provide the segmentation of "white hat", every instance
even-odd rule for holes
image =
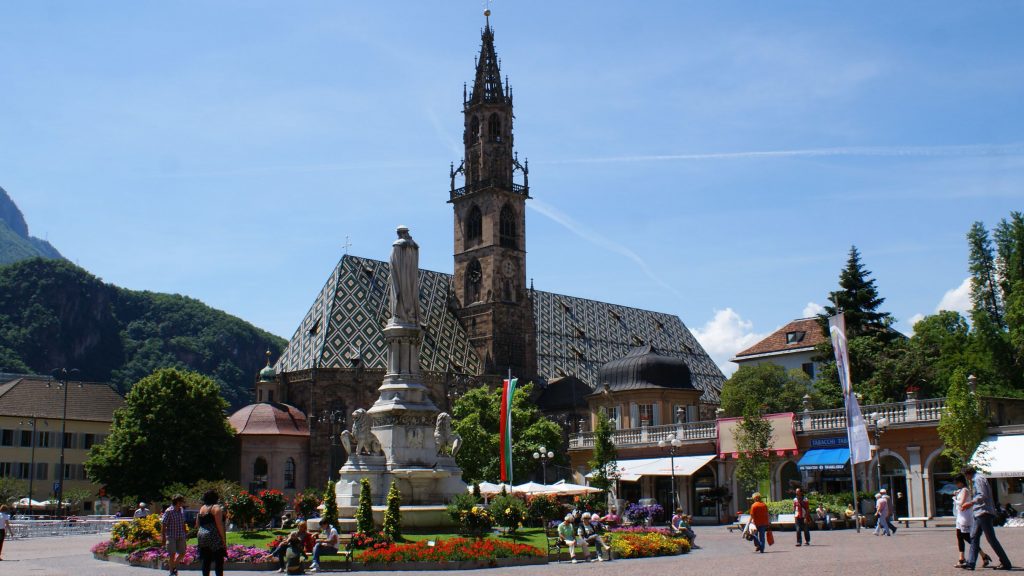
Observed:
[[[883,488],[880,490],[880,494],[886,494],[886,490],[887,489]]]

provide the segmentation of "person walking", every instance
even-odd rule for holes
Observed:
[[[978,473],[973,466],[965,466],[961,472],[972,488],[972,495],[974,524],[971,535],[971,543],[970,552],[966,563],[960,567],[970,570],[974,570],[980,551],[980,542],[983,533],[1000,561],[1000,565],[995,569],[1004,570],[1012,570],[1012,565],[995,534],[993,521],[996,515],[996,510],[990,486],[986,477]]]
[[[2,555],[3,547],[6,536],[9,530],[13,536],[13,529],[10,521],[11,517],[9,513],[9,509],[7,505],[0,505],[0,560],[3,560]]]
[[[793,501],[793,506],[795,517],[796,545],[798,547],[802,545],[801,537],[807,545],[811,545],[809,526],[812,520],[809,503],[803,493],[802,489],[797,488],[795,492],[795,497]]]
[[[750,521],[756,529],[754,536],[754,542],[755,550],[760,553],[764,553],[766,545],[766,533],[770,526],[770,519],[767,505],[762,500],[762,496],[759,492],[755,492],[752,496],[753,502],[750,509]]]
[[[216,576],[223,576],[224,564],[226,553],[226,516],[224,508],[219,505],[219,496],[216,491],[210,490],[203,494],[203,505],[200,509],[196,520],[197,536],[202,575],[209,576],[212,565]]]
[[[961,567],[966,564],[965,553],[965,545],[971,545],[971,534],[974,524],[973,505],[966,479],[963,475],[959,474],[954,479],[957,489],[953,497],[954,509],[956,516],[956,533],[959,556],[959,560],[955,567]],[[988,567],[992,559],[979,548],[979,552],[983,560],[983,567]]]
[[[170,576],[174,576],[178,574],[177,565],[185,555],[187,534],[185,528],[185,521],[183,512],[184,496],[180,494],[174,494],[171,505],[164,511],[161,521],[161,537],[168,554],[168,567]]]
[[[873,534],[877,536],[883,533],[887,536],[892,536],[887,520],[888,516],[888,500],[880,493],[876,493],[875,497],[876,526]]]
[[[892,535],[895,535],[897,531],[897,527],[894,522],[895,516],[895,511],[892,498],[883,487],[879,492],[886,501],[888,513],[888,515],[885,520],[888,527]]]

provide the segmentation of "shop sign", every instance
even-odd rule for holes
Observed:
[[[848,439],[845,437],[835,437],[831,438],[810,438],[810,446],[812,449],[837,448],[848,447]]]

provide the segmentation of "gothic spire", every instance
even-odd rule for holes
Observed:
[[[479,57],[477,61],[475,78],[468,104],[473,105],[484,103],[508,103],[509,97],[503,92],[500,70],[500,62],[497,57],[494,45],[494,35],[488,21],[482,32],[482,43]]]

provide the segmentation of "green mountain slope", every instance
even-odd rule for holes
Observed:
[[[54,258],[62,258],[61,254],[51,245],[46,241],[29,235],[27,224],[20,210],[3,188],[0,188],[0,264],[6,264],[33,257]]]
[[[250,403],[250,392],[256,373],[265,364],[264,353],[268,348],[276,358],[287,342],[231,315],[184,296],[129,290],[108,284],[67,261],[32,258],[0,268],[0,371],[48,373],[55,367],[79,368],[83,379],[113,382],[124,392],[136,381],[160,367],[171,366],[191,369],[212,377],[220,383],[224,396],[234,408]]]

